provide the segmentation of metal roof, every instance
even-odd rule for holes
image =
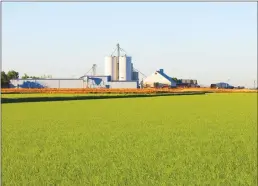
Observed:
[[[165,74],[163,69],[156,71],[158,73],[169,81],[172,82],[176,83],[172,78]]]
[[[82,77],[109,77],[111,75],[107,76],[109,75],[87,75]]]
[[[33,78],[29,78],[27,79],[11,79],[14,80],[83,80],[79,78],[41,78],[37,79]]]
[[[136,80],[129,80],[131,81],[124,80],[120,81],[122,80],[114,80],[109,82],[139,82]]]

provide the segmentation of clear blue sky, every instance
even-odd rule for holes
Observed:
[[[98,64],[97,73],[104,74],[104,56],[110,55],[113,51],[117,42],[132,56],[135,67],[147,75],[153,73],[156,69],[163,68],[168,75],[180,78],[193,78],[198,80],[200,84],[208,84],[223,81],[231,84],[252,87],[257,79],[257,3],[188,3],[184,2],[180,3],[99,3],[43,3],[2,3],[2,17],[3,61],[2,68],[6,71],[13,69],[23,74],[36,75],[50,74],[54,77],[79,77],[89,70],[94,63]]]

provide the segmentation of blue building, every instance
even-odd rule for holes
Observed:
[[[221,83],[217,83],[216,86],[217,88],[230,89],[235,88],[233,86],[229,85],[230,84],[223,82],[219,82]]]

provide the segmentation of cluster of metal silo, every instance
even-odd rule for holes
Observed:
[[[122,86],[122,81],[124,84],[132,82],[138,82],[139,78],[139,71],[135,69],[134,68],[132,61],[132,57],[125,54],[121,55],[121,52],[126,52],[119,46],[121,45],[117,44],[117,48],[115,50],[111,55],[112,56],[105,57],[105,76],[111,76],[111,81],[115,83],[116,83],[117,86],[120,85]],[[112,55],[116,52],[118,53],[116,55]]]
[[[111,80],[114,81],[131,81],[132,79],[132,72],[133,72],[131,60],[132,58],[128,56],[107,56],[109,57],[105,57],[105,75],[107,76],[111,76]]]

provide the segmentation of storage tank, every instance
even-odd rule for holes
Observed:
[[[118,80],[119,72],[118,57],[115,56],[112,58],[113,62],[112,60],[113,65],[112,74],[112,80]]]
[[[111,76],[111,80],[118,80],[118,68],[117,59],[118,61],[117,57],[107,56],[109,57],[105,57],[105,75],[107,76]]]
[[[111,76],[111,80],[112,79],[113,73],[113,60],[112,56],[109,56],[105,57],[105,75],[107,76]]]
[[[131,57],[126,56],[122,56],[120,57],[119,58],[119,80],[122,81],[131,81],[132,79],[132,70]]]

